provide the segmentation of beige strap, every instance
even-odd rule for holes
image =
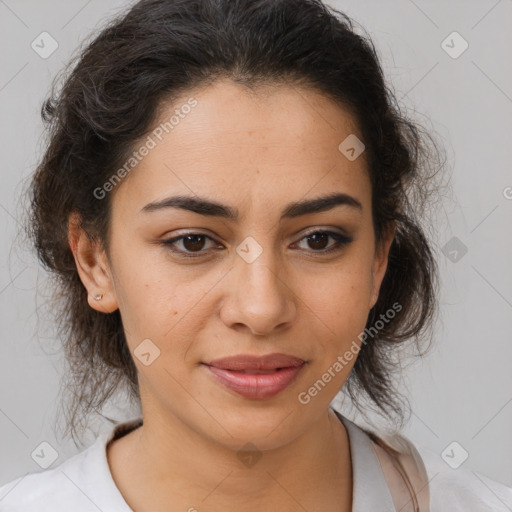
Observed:
[[[429,512],[430,502],[428,476],[422,458],[413,444],[405,438],[399,435],[384,439],[372,433],[367,432],[373,444],[394,501],[397,512]]]

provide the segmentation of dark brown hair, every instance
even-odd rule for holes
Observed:
[[[348,109],[357,119],[363,139],[372,189],[373,219],[377,243],[391,224],[397,228],[379,298],[368,318],[368,329],[397,302],[402,309],[363,345],[345,388],[358,408],[364,398],[386,416],[403,422],[404,406],[391,381],[392,370],[399,364],[395,355],[405,340],[425,340],[435,315],[437,267],[419,218],[438,190],[439,150],[431,134],[403,113],[393,92],[386,84],[377,53],[369,36],[358,34],[350,17],[315,0],[144,0],[133,5],[129,11],[109,22],[75,57],[43,105],[42,116],[48,127],[48,144],[30,187],[31,217],[28,228],[42,264],[57,277],[60,306],[57,316],[69,367],[68,380],[63,389],[69,396],[65,421],[74,438],[79,424],[101,408],[118,389],[128,389],[130,398],[139,400],[136,368],[128,348],[119,311],[107,315],[90,308],[68,244],[68,222],[71,212],[79,213],[84,230],[108,250],[108,234],[112,193],[100,201],[93,192],[106,182],[158,120],[159,106],[170,102],[188,90],[225,77],[248,87],[283,84],[313,88]]]

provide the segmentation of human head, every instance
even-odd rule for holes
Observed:
[[[401,414],[390,378],[393,356],[399,344],[422,333],[434,314],[435,262],[416,215],[428,179],[422,166],[423,140],[418,126],[402,116],[386,83],[371,40],[357,35],[349,18],[315,0],[207,1],[191,0],[174,1],[152,0],[137,3],[126,15],[114,21],[83,51],[59,94],[45,103],[43,114],[51,129],[49,146],[33,180],[33,237],[42,262],[58,275],[65,307],[63,324],[67,359],[73,362],[75,399],[71,423],[79,419],[75,413],[98,409],[119,385],[127,383],[134,397],[138,394],[137,371],[128,348],[119,310],[107,314],[92,308],[69,247],[67,222],[74,211],[80,215],[82,228],[109,251],[112,202],[124,184],[120,183],[102,198],[97,193],[158,124],[166,108],[193,90],[201,90],[226,78],[257,93],[267,87],[287,85],[297,91],[313,90],[339,105],[357,121],[357,130],[366,147],[363,156],[371,188],[372,217],[376,249],[381,245],[392,226],[395,232],[378,298],[366,321],[368,329],[397,302],[401,307],[392,320],[362,345],[347,384],[347,391],[356,401],[362,391],[386,414]]]

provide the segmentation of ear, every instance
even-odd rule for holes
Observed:
[[[376,247],[374,259],[372,267],[372,289],[370,297],[369,309],[373,308],[378,299],[380,288],[386,272],[390,247],[394,239],[395,226],[391,225],[387,230],[379,245]]]
[[[113,282],[109,263],[105,252],[99,240],[96,241],[92,240],[82,227],[80,215],[75,212],[69,216],[68,225],[68,242],[74,257],[78,273],[81,280],[88,292],[88,302],[91,308],[104,313],[110,313],[118,309],[118,305],[114,290]],[[100,300],[95,299],[98,296],[102,296]]]

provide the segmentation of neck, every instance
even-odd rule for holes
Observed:
[[[333,411],[329,410],[291,441],[272,446],[263,442],[255,442],[261,449],[243,443],[232,446],[217,441],[189,428],[174,416],[166,416],[164,421],[157,415],[145,414],[144,425],[115,442],[124,443],[123,458],[117,457],[118,465],[112,456],[113,476],[116,481],[114,466],[117,466],[118,486],[130,506],[135,510],[159,510],[158,504],[181,503],[182,510],[207,509],[211,511],[236,509],[245,510],[272,510],[278,507],[282,512],[302,510],[350,511],[352,502],[352,477],[349,441],[345,428]],[[123,483],[136,483],[137,497],[130,491],[130,484],[123,493]]]

